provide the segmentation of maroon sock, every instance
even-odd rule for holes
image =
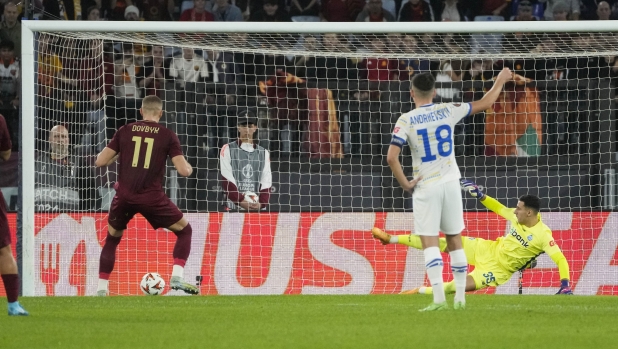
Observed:
[[[100,258],[99,273],[99,277],[103,279],[109,279],[109,275],[113,272],[116,256],[116,251],[117,247],[120,242],[122,237],[117,237],[111,236],[108,232],[105,243],[101,252]]]
[[[19,290],[19,278],[18,274],[2,274],[1,277],[3,281],[7,297],[7,301],[10,303],[16,302],[18,300]]]
[[[177,240],[174,247],[173,254],[174,261],[174,265],[179,265],[184,267],[190,253],[191,248],[192,228],[190,224],[186,224],[188,225],[180,231],[175,233],[177,237]]]

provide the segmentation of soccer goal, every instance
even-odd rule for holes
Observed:
[[[614,21],[538,22],[342,23],[199,23],[24,21],[22,39],[22,105],[19,178],[22,193],[19,197],[17,238],[25,295],[95,295],[99,255],[107,230],[107,215],[117,176],[117,167],[94,168],[94,160],[120,126],[137,120],[142,97],[155,94],[164,101],[164,124],[178,134],[184,153],[196,170],[190,178],[182,178],[169,166],[164,187],[169,197],[179,206],[193,226],[192,251],[185,269],[185,280],[199,279],[202,294],[343,294],[397,293],[426,283],[422,252],[402,245],[382,246],[370,237],[374,225],[392,234],[410,234],[414,216],[411,196],[399,189],[384,159],[396,118],[415,107],[409,94],[412,76],[428,71],[436,75],[436,102],[466,103],[481,97],[501,67],[509,67],[517,74],[491,109],[464,119],[455,130],[447,151],[455,152],[463,177],[477,181],[489,195],[514,208],[519,196],[530,193],[542,197],[542,220],[548,224],[570,264],[572,285],[576,294],[618,294],[616,190],[615,115],[615,79],[618,74],[618,24]],[[227,204],[218,161],[225,145],[238,139],[236,116],[248,110],[258,120],[255,142],[270,151],[272,178],[268,204],[260,213],[247,213]],[[109,288],[112,295],[139,294],[139,281],[145,273],[156,272],[168,281],[172,268],[171,252],[176,238],[162,229],[154,231],[143,217],[136,216],[128,227],[119,248]],[[466,236],[496,240],[508,231],[508,224],[473,199],[465,198]],[[523,272],[522,293],[551,294],[559,287],[558,270],[551,260],[542,254],[536,268]],[[511,281],[488,292],[517,294],[519,281],[517,275]],[[413,174],[408,148],[401,158],[407,175]],[[251,177],[254,169],[244,168],[237,175]]]

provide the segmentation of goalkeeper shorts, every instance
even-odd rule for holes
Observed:
[[[496,241],[475,238],[465,237],[463,243],[464,248],[469,264],[475,266],[475,269],[468,274],[475,280],[476,290],[491,286],[495,287],[505,283],[510,279],[513,273],[506,270],[500,265],[495,257],[495,250],[497,245]]]

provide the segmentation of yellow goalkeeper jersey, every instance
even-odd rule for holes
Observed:
[[[519,224],[513,208],[507,208],[496,200],[486,195],[482,203],[491,210],[509,221],[511,225],[508,232],[504,237],[497,239],[497,246],[495,250],[495,258],[505,269],[511,272],[515,272],[525,266],[531,259],[536,257],[545,251],[559,267],[561,279],[569,279],[569,268],[566,260],[559,247],[554,240],[550,229],[542,222],[539,213],[539,221],[534,227],[529,227]]]

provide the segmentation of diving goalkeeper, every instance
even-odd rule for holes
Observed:
[[[507,235],[494,241],[468,237],[462,237],[463,247],[468,263],[475,266],[474,270],[468,274],[466,284],[466,291],[479,290],[490,286],[495,287],[507,282],[516,271],[529,267],[535,263],[536,257],[546,252],[558,267],[562,285],[556,294],[572,294],[569,283],[569,267],[568,262],[552,237],[552,231],[540,220],[540,201],[538,197],[531,195],[525,195],[519,198],[517,206],[514,210],[506,207],[496,200],[483,193],[476,184],[468,180],[461,180],[462,186],[470,195],[479,199],[484,206],[511,222],[511,227]],[[408,235],[392,236],[377,228],[372,228],[373,237],[380,240],[382,244],[397,243],[407,245],[418,249],[422,249],[420,237],[412,234]],[[432,287],[420,287],[411,290],[403,291],[402,294],[432,294]],[[445,293],[455,293],[454,281],[445,284]],[[445,239],[440,238],[440,252],[447,252]]]

